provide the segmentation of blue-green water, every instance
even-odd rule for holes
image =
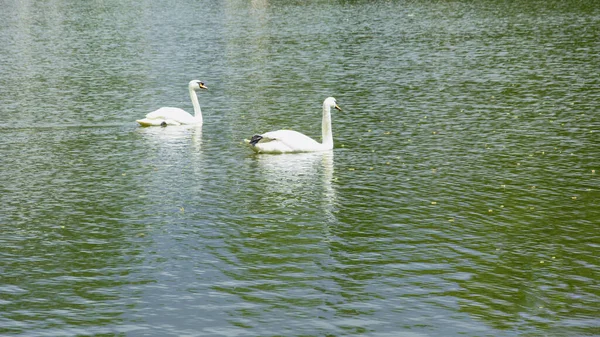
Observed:
[[[0,335],[38,336],[600,336],[599,233],[600,217],[600,9],[594,1],[433,1],[234,1],[88,2],[48,1],[4,1],[0,13],[0,219]],[[242,143],[253,134],[287,127],[320,138],[321,103],[328,96],[335,96],[344,111],[333,113],[334,151],[325,153],[290,155],[256,155]],[[190,79],[202,79],[210,89],[198,94],[204,117],[204,127],[139,128],[134,120],[162,106],[177,106],[192,112],[186,86]]]

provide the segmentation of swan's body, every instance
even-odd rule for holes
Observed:
[[[260,153],[281,153],[304,152],[311,152],[324,151],[333,149],[333,140],[331,122],[331,107],[341,111],[334,97],[328,97],[323,104],[322,133],[322,144],[309,137],[301,133],[290,130],[281,130],[255,135],[247,142],[254,151]]]
[[[184,109],[169,107],[163,107],[157,110],[147,114],[144,118],[136,121],[142,126],[162,126],[171,125],[194,124],[202,124],[203,120],[201,110],[195,90],[202,89],[207,89],[203,82],[197,80],[193,80],[189,82],[188,88],[194,111],[194,116],[183,110]]]

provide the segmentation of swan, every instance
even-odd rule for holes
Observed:
[[[144,118],[136,121],[142,126],[162,126],[173,125],[192,124],[201,125],[203,121],[200,107],[195,90],[202,89],[208,89],[201,80],[193,80],[189,82],[188,87],[190,96],[193,106],[194,112],[194,116],[183,110],[184,109],[169,107],[164,107],[147,114]]]
[[[336,104],[336,98],[329,97],[324,100],[323,105],[322,130],[322,143],[319,143],[311,138],[301,133],[291,130],[283,130],[273,131],[261,134],[254,135],[250,140],[245,141],[256,153],[281,153],[304,152],[313,152],[329,150],[333,149],[333,140],[331,122],[331,107],[341,111],[343,110]]]

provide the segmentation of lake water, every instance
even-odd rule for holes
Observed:
[[[600,334],[600,8],[595,1],[183,1],[129,1],[2,1],[0,48],[0,335],[55,336],[596,336]],[[344,111],[333,113],[334,150],[323,154],[255,155],[242,141],[256,133],[290,127],[320,140],[321,105],[326,96],[334,96]],[[203,80],[210,90],[198,93],[204,117],[204,127],[139,128],[135,120],[164,105],[192,110],[186,84],[193,79]]]

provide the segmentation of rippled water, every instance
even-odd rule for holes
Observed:
[[[471,2],[467,1],[259,1],[83,2],[49,1],[4,1],[0,29],[0,203],[0,335],[55,336],[571,336],[600,335],[599,237],[600,211],[600,72],[600,8],[592,1]],[[286,155],[254,155],[242,142],[252,134],[286,127],[319,137],[321,102],[333,95],[344,110],[333,115],[335,149],[329,153]],[[139,128],[134,120],[161,106],[177,106],[192,111],[185,84],[192,79],[202,79],[210,89],[199,93],[205,123],[203,127]]]

